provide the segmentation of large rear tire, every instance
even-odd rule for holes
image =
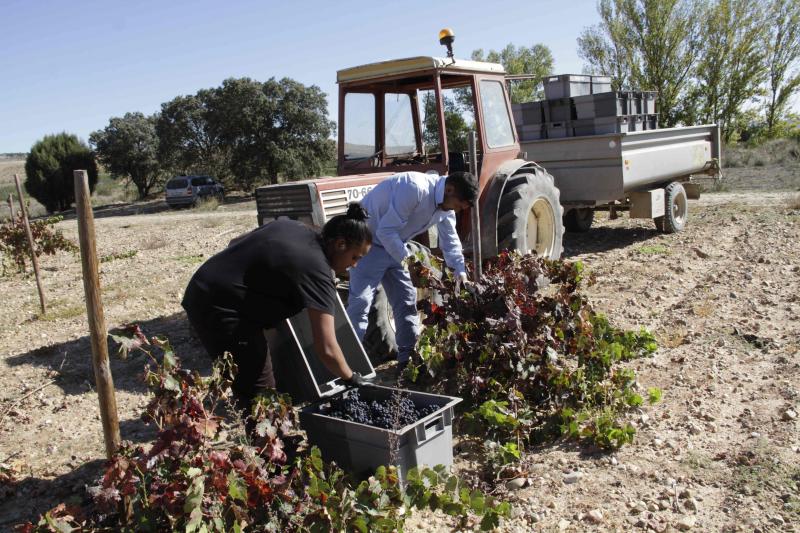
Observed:
[[[583,233],[588,231],[592,226],[594,215],[594,208],[574,208],[567,212],[563,220],[566,232]]]
[[[685,190],[681,183],[677,182],[673,182],[665,187],[665,216],[654,218],[654,222],[658,230],[668,234],[682,231],[687,223],[688,217],[688,198]]]
[[[564,228],[562,217],[563,210],[559,200],[560,194],[551,175],[539,169],[534,172],[518,174],[509,178],[499,204],[497,231],[498,249],[517,250],[522,253],[533,253],[549,259],[557,259],[561,257]]]

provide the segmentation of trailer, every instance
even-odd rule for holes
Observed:
[[[595,208],[611,208],[617,210],[629,210],[633,218],[654,218],[658,229],[669,232],[680,231],[686,223],[687,211],[686,199],[699,197],[698,179],[718,177],[720,172],[721,148],[719,127],[715,125],[696,126],[520,142],[523,158],[535,161],[551,174],[560,193],[560,201],[565,210],[565,224],[570,231],[585,231],[589,229]],[[671,210],[671,225],[665,227],[662,218]],[[670,202],[666,192],[672,193]],[[671,183],[678,183],[669,190]]]

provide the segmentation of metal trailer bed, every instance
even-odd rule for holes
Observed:
[[[563,206],[597,206],[624,199],[627,193],[662,187],[670,181],[686,181],[693,175],[719,173],[721,157],[720,133],[717,125],[698,126],[660,129],[646,131],[521,142],[521,149],[525,159],[535,161],[553,175]]]

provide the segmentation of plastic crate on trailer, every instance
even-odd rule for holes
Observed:
[[[591,76],[587,75],[564,74],[562,75],[556,75],[543,78],[543,83],[545,95],[548,100],[591,94]]]
[[[576,118],[574,102],[572,98],[560,98],[562,99],[550,100],[543,102],[544,112],[544,122],[560,122],[572,120]]]
[[[609,76],[591,75],[591,94],[595,94],[609,92],[612,90],[611,85],[611,77]]]
[[[559,138],[571,137],[573,134],[571,124],[568,120],[564,122],[550,123],[545,123],[545,129],[546,135],[548,139]]]
[[[625,92],[606,92],[597,94],[575,97],[573,99],[575,107],[577,119],[591,119],[601,117],[605,117],[624,116],[630,114],[629,107],[629,93]]]
[[[521,141],[529,141],[538,140],[546,138],[545,129],[543,124],[536,124],[532,125],[518,125],[517,128],[519,136]]]
[[[643,130],[653,130],[658,129],[658,114],[649,114],[643,116]]]
[[[580,119],[572,122],[574,132],[574,136],[583,136],[598,135],[618,133],[625,133],[629,131],[629,116],[613,116],[611,117],[601,117],[586,119]]]

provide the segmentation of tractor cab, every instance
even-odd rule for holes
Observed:
[[[413,171],[434,171],[441,175],[460,170],[469,171],[467,136],[470,131],[477,131],[478,167],[482,185],[502,162],[517,156],[519,149],[505,85],[505,72],[500,64],[435,57],[414,57],[354,67],[338,71],[339,100],[338,175],[344,175]]]

